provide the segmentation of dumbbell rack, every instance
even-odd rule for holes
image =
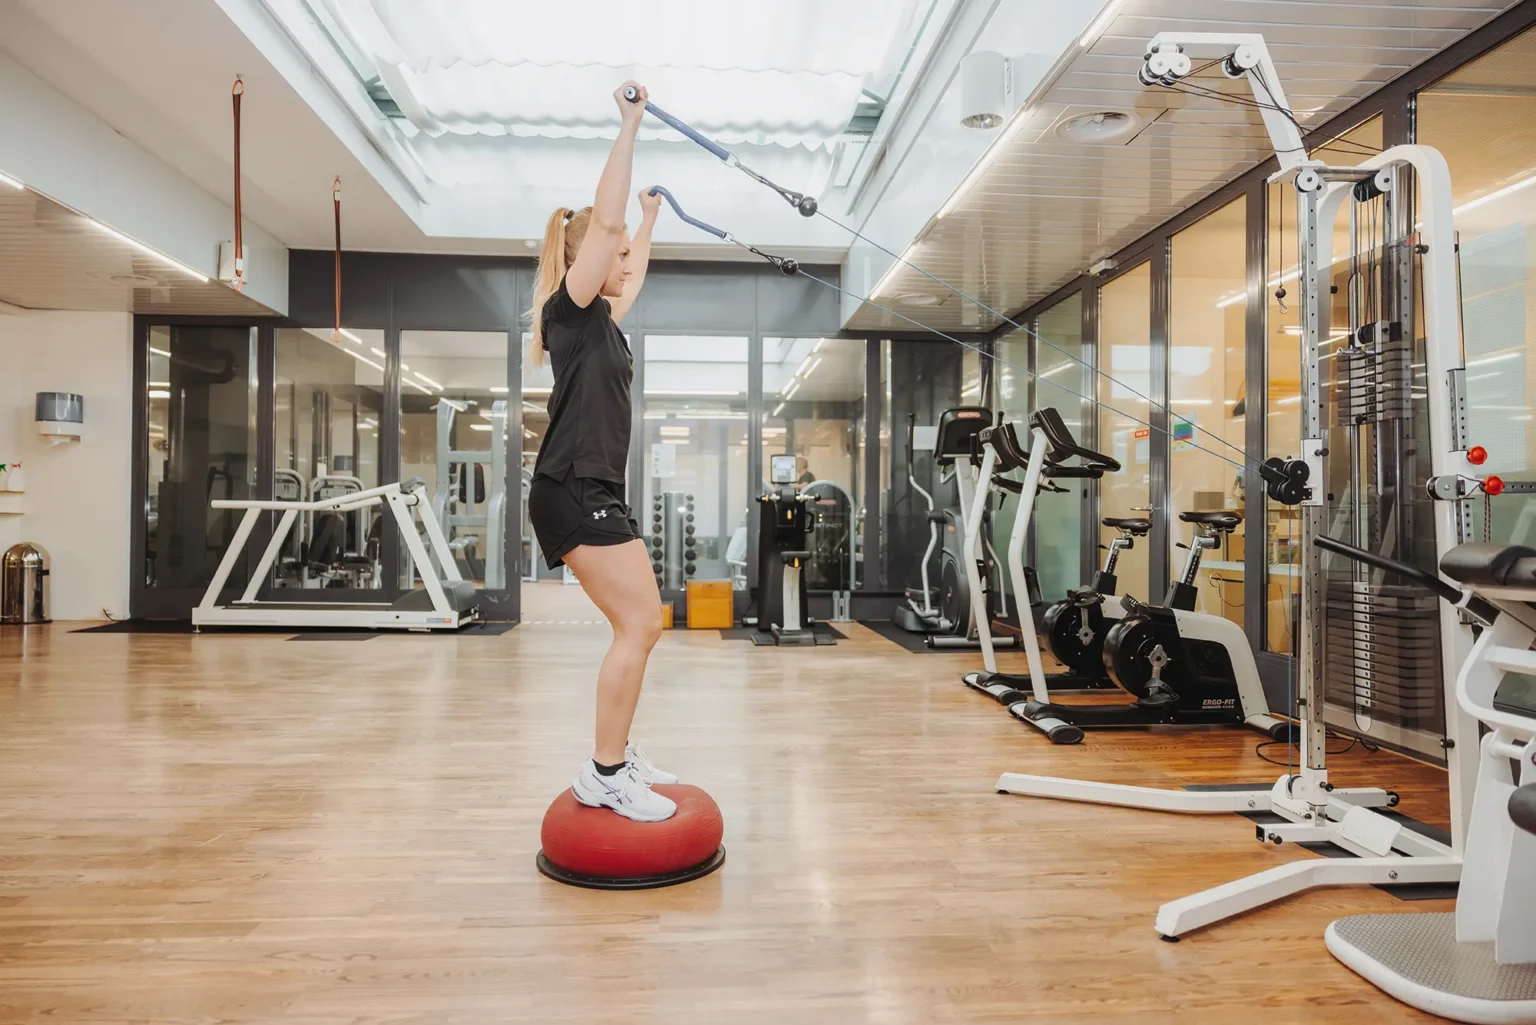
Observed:
[[[661,492],[653,498],[650,529],[650,554],[658,588],[663,591],[680,591],[684,589],[688,578],[696,574],[697,546],[693,494],[679,491]]]

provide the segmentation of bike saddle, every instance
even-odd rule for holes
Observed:
[[[1149,533],[1151,526],[1150,520],[1142,518],[1119,518],[1109,517],[1101,520],[1102,525],[1115,529],[1123,529],[1135,536],[1145,536]]]
[[[1179,519],[1184,522],[1211,526],[1220,531],[1225,532],[1233,530],[1242,522],[1242,515],[1234,511],[1188,511],[1180,514]]]
[[[1068,604],[1074,607],[1089,607],[1102,604],[1106,597],[1092,587],[1085,586],[1073,589],[1069,591],[1066,599]]]

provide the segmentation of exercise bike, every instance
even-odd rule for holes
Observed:
[[[1112,605],[1101,595],[1082,595],[1078,600],[1098,606],[1105,617],[1119,619],[1103,636],[1103,666],[1110,680],[1133,698],[1129,704],[1109,706],[1052,703],[1034,632],[1024,633],[1034,696],[1008,706],[1011,715],[1041,730],[1054,744],[1080,743],[1086,729],[1133,728],[1172,725],[1248,725],[1278,740],[1291,737],[1293,725],[1270,714],[1251,648],[1241,627],[1223,617],[1195,612],[1196,580],[1203,551],[1216,548],[1242,521],[1237,512],[1184,512],[1179,518],[1198,528],[1180,579],[1171,583],[1162,606],[1145,604],[1127,595]],[[1055,411],[1040,410],[1030,418],[1032,441],[1024,487],[1036,487],[1050,450],[1081,450]]]
[[[989,487],[1019,493],[1020,501],[1010,538],[1007,560],[1017,606],[1022,596],[1032,611],[1027,625],[1020,607],[1018,629],[1030,629],[1048,641],[1055,630],[1066,634],[1061,646],[1074,645],[1068,672],[1047,674],[1047,684],[1061,690],[1087,690],[1111,687],[1101,662],[1082,658],[1083,652],[1099,653],[1108,625],[1097,604],[1083,608],[1083,628],[1076,627],[1071,600],[1081,592],[1098,595],[1099,602],[1115,590],[1115,566],[1121,551],[1133,546],[1133,536],[1145,536],[1151,525],[1147,520],[1115,520],[1106,522],[1120,527],[1121,534],[1109,546],[1104,568],[1097,573],[1092,587],[1073,590],[1066,601],[1044,607],[1034,573],[1022,563],[1025,539],[1038,491],[1064,491],[1045,479],[1097,479],[1121,468],[1117,460],[1074,444],[1053,409],[1045,409],[1031,415],[1031,427],[1039,425],[1049,444],[1035,489],[1026,492],[1026,484],[1006,479],[1003,474],[1028,467],[1029,454],[1019,443],[1013,422],[1005,422],[981,432],[977,441],[990,450],[995,460]],[[1030,675],[1000,672],[984,651],[985,670],[963,674],[962,681],[969,687],[985,693],[1006,706],[1029,699]],[[994,622],[993,630],[1014,629],[1011,623]],[[1080,636],[1085,628],[1093,630],[1092,636]]]

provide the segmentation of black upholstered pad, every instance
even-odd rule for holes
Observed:
[[[1441,573],[1453,580],[1470,585],[1507,586],[1536,586],[1536,550],[1524,546],[1492,543],[1470,543],[1456,546],[1443,557],[1440,564]]]

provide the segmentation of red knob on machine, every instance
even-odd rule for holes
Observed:
[[[1474,465],[1481,465],[1486,461],[1488,454],[1486,448],[1480,445],[1474,445],[1468,449],[1467,454],[1468,461]]]
[[[1504,489],[1505,484],[1501,477],[1494,475],[1489,475],[1483,482],[1483,489],[1488,496],[1496,496],[1501,494]]]

